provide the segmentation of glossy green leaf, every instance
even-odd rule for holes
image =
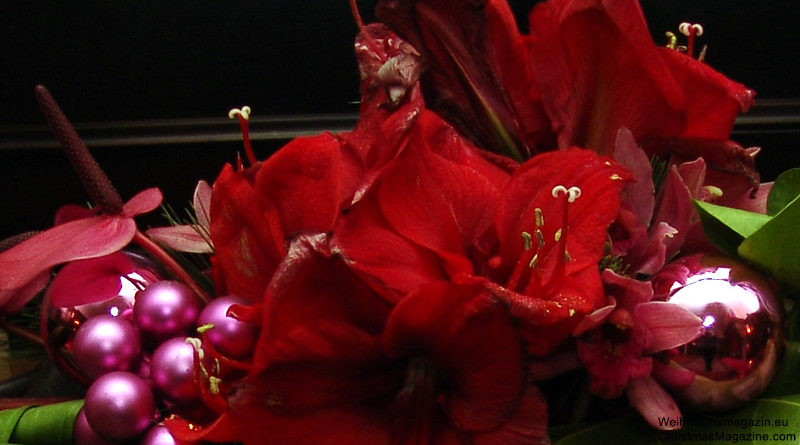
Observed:
[[[775,216],[756,231],[750,235],[740,244],[737,251],[740,257],[752,263],[776,279],[790,293],[797,295],[800,287],[800,197],[796,197],[793,201],[786,206]]]
[[[704,230],[710,241],[722,251],[732,256],[736,255],[737,249],[744,239],[753,234],[770,220],[770,216],[758,213],[746,211],[695,200],[694,204],[701,218]]]
[[[772,188],[768,197],[767,204],[767,213],[771,215],[777,214],[800,194],[800,168],[795,168],[786,171],[779,175]]]
[[[788,342],[784,353],[775,376],[770,384],[765,391],[762,397],[777,397],[786,396],[794,394],[800,394],[800,379],[797,372],[800,367],[800,343],[794,342]]]

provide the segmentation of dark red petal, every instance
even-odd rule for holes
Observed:
[[[314,330],[317,325],[343,323],[371,335],[377,334],[383,326],[391,306],[351,272],[340,258],[330,258],[326,252],[328,239],[323,235],[302,235],[293,240],[285,258],[278,268],[265,294],[264,300],[262,334],[253,359],[257,369],[262,369],[272,363],[280,361],[281,356],[274,352],[269,352],[275,342],[298,330]]]
[[[339,142],[330,132],[311,137],[302,137],[293,140],[265,161],[255,175],[254,188],[273,203],[280,217],[284,234],[288,235],[307,230],[331,230],[340,211],[344,198],[341,151]]]
[[[341,217],[333,236],[332,249],[341,255],[349,267],[363,277],[366,282],[378,293],[390,302],[395,303],[420,285],[428,282],[446,279],[440,260],[434,253],[410,241],[391,229],[381,214],[373,193],[369,198],[362,201],[349,213]]]
[[[214,442],[230,442],[235,441],[239,438],[235,433],[227,414],[223,414],[208,426],[201,426],[180,417],[172,416],[164,420],[165,425],[169,428],[171,434],[176,440],[190,442],[203,440]]]
[[[558,134],[558,145],[563,148],[575,145],[590,148],[604,154],[612,152],[617,131],[622,127],[630,129],[638,140],[643,136],[677,136],[686,126],[686,117],[683,112],[687,101],[680,84],[670,73],[670,67],[660,56],[651,38],[638,3],[631,0],[595,0],[580,2],[561,1],[541,2],[530,15],[531,38],[529,44],[533,68],[545,108]]]
[[[284,238],[277,210],[273,204],[253,188],[251,177],[261,164],[257,164],[249,170],[235,172],[228,164],[222,171],[218,179],[214,182],[210,206],[210,233],[216,253],[213,259],[215,284],[221,294],[236,294],[255,301],[260,300],[267,285],[278,263],[285,254]]]
[[[545,399],[535,386],[530,385],[526,389],[514,415],[498,429],[494,431],[472,435],[472,444],[477,445],[525,445],[535,443],[548,443],[548,437],[547,427],[548,423],[547,408]]]
[[[466,247],[475,244],[491,225],[491,216],[507,177],[506,173],[487,161],[475,148],[458,135],[455,130],[431,112],[425,112],[417,119],[409,137],[408,148],[386,173],[379,190],[381,211],[392,228],[410,240],[435,252],[447,262],[448,272],[452,275],[461,272],[471,272],[472,267],[467,258]]]
[[[121,252],[115,253],[101,257],[73,261],[64,266],[59,272],[49,288],[50,302],[57,307],[68,307],[100,301],[117,296],[122,286],[121,278],[135,271],[135,265],[128,256]]]
[[[524,387],[525,373],[523,368],[521,346],[513,324],[504,306],[493,301],[482,287],[477,285],[458,285],[442,282],[436,282],[422,287],[399,302],[388,318],[384,339],[384,346],[390,355],[398,357],[426,357],[444,376],[448,390],[443,402],[447,414],[460,429],[467,431],[489,431],[495,429],[512,416]]]
[[[378,3],[377,13],[380,18],[420,51],[424,61],[430,68],[423,72],[422,83],[428,106],[439,112],[482,147],[500,153],[510,153],[518,159],[529,154],[533,148],[525,145],[541,137],[539,133],[548,131],[541,113],[526,64],[526,57],[515,22],[506,4],[498,1],[473,3],[453,0],[442,0],[425,2],[384,0]]]

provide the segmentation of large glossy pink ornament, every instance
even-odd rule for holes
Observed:
[[[90,379],[95,379],[106,373],[114,371],[128,371],[141,360],[141,344],[138,330],[126,319],[109,315],[99,315],[91,318],[81,325],[74,338],[74,360],[79,370]]]
[[[211,343],[214,349],[224,356],[235,359],[240,359],[251,355],[259,334],[259,326],[243,322],[227,315],[229,308],[234,304],[248,306],[252,303],[243,297],[233,296],[224,296],[211,301],[201,312],[197,322],[198,326],[213,326],[205,332],[205,340]]]
[[[167,399],[178,404],[186,404],[194,401],[200,396],[195,381],[195,371],[194,348],[191,344],[187,343],[185,337],[175,337],[161,344],[154,352],[150,362],[150,377],[152,384],[156,391]]]
[[[665,353],[665,357],[672,365],[695,373],[693,384],[680,390],[678,395],[686,404],[705,411],[720,411],[738,407],[758,396],[767,386],[776,372],[778,361],[785,347],[785,322],[784,309],[777,289],[769,279],[745,264],[725,257],[698,254],[675,260],[652,278],[656,297],[684,307],[699,316],[703,320],[704,333],[695,340]]]
[[[95,432],[102,437],[111,440],[123,441],[135,438],[144,432],[157,417],[154,395],[145,381],[132,373],[121,371],[115,371],[102,376],[91,385],[86,394],[85,410],[88,423]]]
[[[133,314],[134,322],[148,339],[157,344],[172,337],[188,335],[194,327],[202,307],[201,299],[187,286],[177,281],[164,280],[149,286],[137,294]]]
[[[113,294],[101,300],[72,306],[56,306],[52,304],[50,292],[46,293],[41,312],[40,328],[42,337],[45,343],[45,348],[58,366],[77,380],[89,383],[89,378],[79,370],[74,358],[74,338],[81,325],[91,318],[100,315],[130,317],[133,308],[136,294],[140,290],[161,279],[157,266],[150,260],[140,255],[126,251],[121,252],[132,260],[135,268],[132,273],[116,276],[119,290]],[[79,293],[82,289],[74,289]]]

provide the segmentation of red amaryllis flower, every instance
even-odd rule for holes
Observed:
[[[560,148],[576,145],[594,149],[601,153],[612,153],[617,130],[627,127],[650,153],[675,153],[690,159],[702,155],[712,167],[747,175],[753,186],[757,186],[757,175],[750,154],[739,145],[728,140],[736,115],[747,110],[752,103],[754,92],[724,76],[692,56],[652,43],[639,3],[633,0],[574,2],[563,0],[552,0],[536,6],[530,16],[531,34],[528,39],[533,72],[541,94],[541,99],[557,133]]]
[[[409,135],[408,144],[395,162],[385,170],[369,197],[341,220],[334,236],[335,250],[379,292],[391,301],[395,301],[421,284],[436,277],[458,283],[480,283],[496,297],[510,304],[512,313],[526,320],[525,328],[532,350],[543,354],[568,335],[578,316],[596,308],[604,301],[597,265],[603,254],[607,228],[618,212],[620,189],[628,174],[621,168],[590,151],[577,149],[540,155],[525,163],[511,175],[493,163],[433,113],[427,112],[420,116]],[[547,325],[547,331],[538,336],[540,327]]]
[[[324,235],[296,238],[267,292],[264,305],[264,327],[249,376],[235,387],[229,399],[229,418],[244,444],[285,443],[309,444],[412,443],[462,444],[471,443],[528,443],[545,438],[546,414],[541,396],[527,383],[522,347],[505,306],[497,303],[479,286],[435,282],[418,288],[393,308],[352,273],[340,259],[326,251]]]
[[[276,268],[286,254],[285,242],[299,233],[310,231],[331,231],[341,213],[362,197],[379,173],[399,152],[402,140],[422,107],[414,70],[417,62],[414,49],[379,24],[364,28],[356,41],[356,50],[362,75],[362,101],[361,118],[353,132],[337,135],[328,133],[293,140],[267,160],[237,171],[231,166],[225,167],[214,184],[211,198],[209,231],[217,254],[212,258],[215,284],[220,292],[237,294],[256,301],[260,299]]]
[[[377,5],[377,16],[420,51],[425,68],[422,74],[423,89],[428,107],[440,114],[463,133],[484,149],[510,155],[518,160],[529,157],[542,144],[550,142],[553,137],[550,126],[538,97],[538,89],[530,69],[528,55],[510,9],[504,0],[490,0],[482,2],[468,2],[457,0],[433,0],[429,1],[409,0],[382,0]]]

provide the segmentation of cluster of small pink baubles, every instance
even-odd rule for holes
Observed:
[[[48,308],[48,346],[54,356],[67,371],[90,385],[86,395],[85,405],[75,425],[75,437],[78,444],[97,445],[135,442],[144,445],[178,444],[159,421],[162,413],[174,409],[191,409],[200,402],[199,385],[206,384],[197,378],[196,358],[209,354],[194,350],[197,342],[189,340],[199,326],[210,327],[204,337],[219,354],[236,359],[244,358],[251,353],[258,334],[258,327],[226,316],[232,304],[249,304],[243,298],[232,296],[217,298],[204,307],[199,297],[187,286],[177,281],[163,280],[145,282],[139,281],[140,289],[130,298],[120,295],[105,301],[72,308]]]

